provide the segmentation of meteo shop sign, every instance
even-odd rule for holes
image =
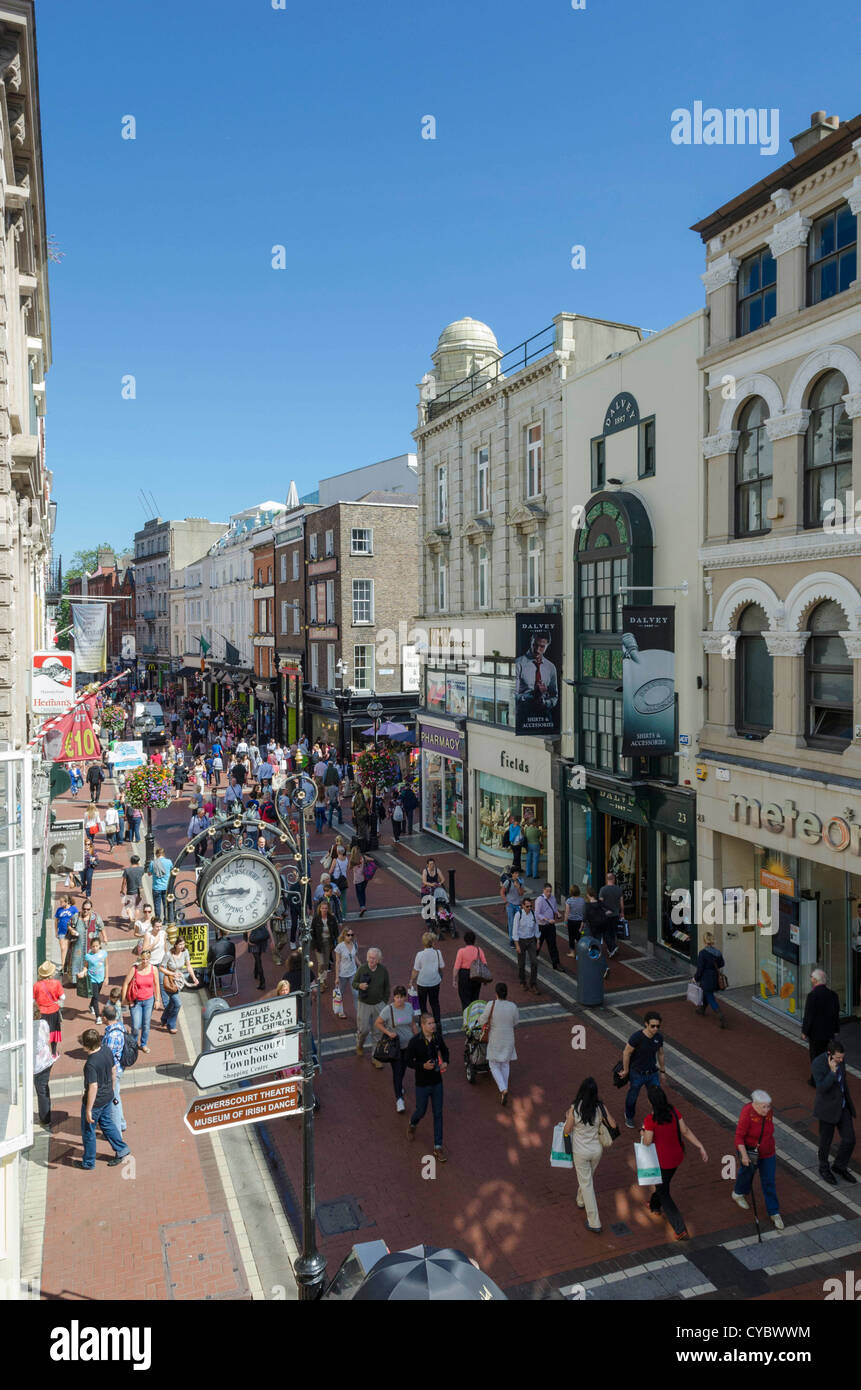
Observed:
[[[762,829],[774,834],[785,834],[791,839],[797,838],[804,844],[812,846],[822,844],[826,849],[838,852],[850,850],[853,855],[861,855],[861,823],[854,819],[833,815],[825,821],[812,811],[799,811],[793,800],[786,800],[781,804],[774,802],[764,802],[738,794],[730,794],[729,799],[729,819],[755,829]]]
[[[184,1116],[187,1127],[195,1134],[217,1129],[249,1124],[301,1112],[301,1080],[297,1078],[284,1081],[271,1082],[243,1090],[194,1100]]]
[[[296,1027],[298,1022],[298,994],[292,994],[245,1006],[237,1007],[214,1015],[209,1021],[206,1028],[206,1038],[214,1047],[219,1048],[250,1041],[275,1032],[280,1029]]]
[[[203,1054],[197,1058],[192,1070],[192,1078],[200,1089],[206,1089],[227,1082],[240,1080],[296,1064],[299,1060],[299,1037],[297,1033],[282,1034],[219,1051]]]

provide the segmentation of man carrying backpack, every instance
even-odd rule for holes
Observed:
[[[102,1017],[107,1026],[103,1037],[103,1045],[111,1052],[116,1068],[116,1082],[114,1090],[115,1112],[115,1120],[120,1132],[125,1131],[127,1127],[124,1115],[120,1090],[120,1081],[124,1068],[124,1057],[130,1067],[137,1058],[138,1046],[117,1015],[117,1008],[109,1003],[103,1006]]]

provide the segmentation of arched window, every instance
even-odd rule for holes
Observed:
[[[816,527],[833,514],[835,499],[845,508],[847,491],[851,485],[852,423],[846,414],[842,398],[848,389],[841,373],[832,371],[825,374],[816,383],[809,397],[810,418],[806,438],[805,467],[805,526]]]
[[[769,412],[766,402],[757,396],[744,407],[739,421],[740,437],[736,455],[735,518],[735,535],[739,537],[761,534],[771,529],[766,514],[767,503],[772,494],[772,443],[768,437],[765,425]]]
[[[773,708],[773,665],[763,634],[768,628],[767,616],[759,605],[751,604],[744,609],[738,622],[739,635],[736,646],[736,730],[740,733],[763,737],[772,730]]]
[[[853,691],[853,675],[852,664],[839,631],[845,628],[846,617],[839,604],[831,600],[820,603],[810,614],[807,627],[811,634],[805,648],[807,723],[807,742],[837,750],[846,746],[852,738]]]

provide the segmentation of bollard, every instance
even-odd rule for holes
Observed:
[[[448,893],[451,907],[454,908],[456,904],[455,875],[455,869],[448,869],[448,884],[449,882]]]

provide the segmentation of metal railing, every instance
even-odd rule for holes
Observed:
[[[556,339],[555,325],[551,325],[506,353],[497,361],[479,369],[427,403],[427,422],[431,421],[455,406],[462,404],[507,376],[512,375],[526,367],[530,363],[554,350]]]

